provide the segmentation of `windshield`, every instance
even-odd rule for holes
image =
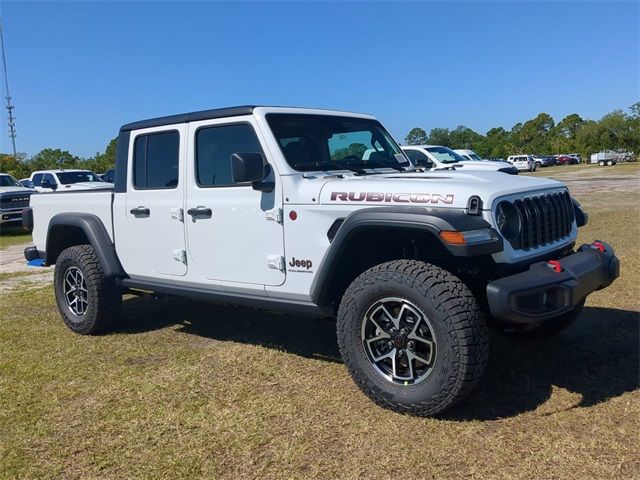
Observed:
[[[472,153],[468,155],[472,160],[477,161],[482,161],[482,160],[477,154],[473,153]]]
[[[411,164],[391,137],[376,120],[338,116],[297,114],[267,114],[267,121],[289,165],[299,171],[359,169],[372,168],[391,168],[410,167]]]
[[[15,178],[10,175],[0,175],[0,186],[5,187],[13,187],[15,186],[20,187],[22,186]]]
[[[444,147],[428,147],[427,150],[440,162],[447,164],[455,163],[466,160],[462,156],[448,148]]]
[[[62,185],[71,184],[82,182],[103,182],[97,175],[92,172],[88,171],[76,171],[72,172],[62,172],[56,173]]]

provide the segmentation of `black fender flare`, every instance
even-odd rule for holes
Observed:
[[[110,237],[102,221],[95,215],[87,213],[61,213],[53,216],[49,223],[47,235],[46,250],[46,261],[48,265],[54,264],[58,256],[63,249],[65,242],[60,240],[58,235],[54,234],[57,229],[65,227],[72,227],[81,229],[84,233],[89,243],[94,249],[106,276],[111,277],[126,277],[125,273],[115,251],[115,246]]]
[[[333,275],[339,267],[338,263],[342,253],[348,245],[350,239],[355,233],[367,228],[410,229],[429,232],[452,256],[461,257],[468,257],[493,254],[502,251],[503,247],[502,237],[495,232],[495,240],[479,244],[466,246],[446,244],[438,234],[442,231],[462,231],[491,228],[490,224],[480,216],[468,214],[466,209],[441,208],[430,208],[410,206],[401,206],[397,207],[377,207],[362,209],[349,214],[342,222],[334,236],[330,246],[324,256],[319,269],[311,285],[310,296],[313,303],[323,306],[327,300],[323,295]]]

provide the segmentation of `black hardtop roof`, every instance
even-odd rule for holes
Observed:
[[[256,105],[246,105],[244,106],[238,106],[214,109],[192,112],[174,115],[153,118],[134,122],[123,125],[120,129],[121,132],[145,128],[202,120],[248,115],[252,113]]]

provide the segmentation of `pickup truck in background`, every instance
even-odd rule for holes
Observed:
[[[22,226],[22,209],[29,206],[29,200],[34,191],[25,187],[17,180],[13,176],[4,173],[0,173],[0,231],[11,226]]]
[[[506,162],[478,160],[469,160],[456,151],[443,146],[433,145],[409,145],[400,147],[416,167],[422,168],[433,171],[447,169],[464,169],[465,172],[470,170],[493,171],[505,173],[514,175],[518,174],[518,170]]]
[[[33,172],[30,178],[31,183],[36,191],[43,193],[50,193],[56,191],[90,190],[97,189],[108,189],[113,187],[113,184],[105,182],[96,174],[88,170],[72,169],[58,169],[54,170],[43,170]]]
[[[588,294],[611,284],[619,274],[619,263],[611,246],[599,241],[575,247],[578,229],[587,222],[587,215],[561,182],[543,178],[505,175],[495,171],[456,170],[418,171],[382,125],[371,115],[302,108],[242,106],[149,119],[122,126],[118,137],[114,188],[33,196],[30,208],[25,211],[25,224],[32,224],[34,244],[24,251],[31,264],[55,265],[54,292],[61,318],[71,330],[82,335],[108,331],[118,317],[123,293],[153,292],[302,315],[337,316],[337,339],[342,358],[355,383],[376,403],[400,412],[431,416],[450,407],[473,389],[486,366],[489,340],[486,321],[517,336],[555,335],[578,317]]]

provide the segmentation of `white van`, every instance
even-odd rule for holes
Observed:
[[[514,155],[508,157],[507,162],[512,165],[520,171],[534,171],[538,168],[535,160],[532,155]]]

